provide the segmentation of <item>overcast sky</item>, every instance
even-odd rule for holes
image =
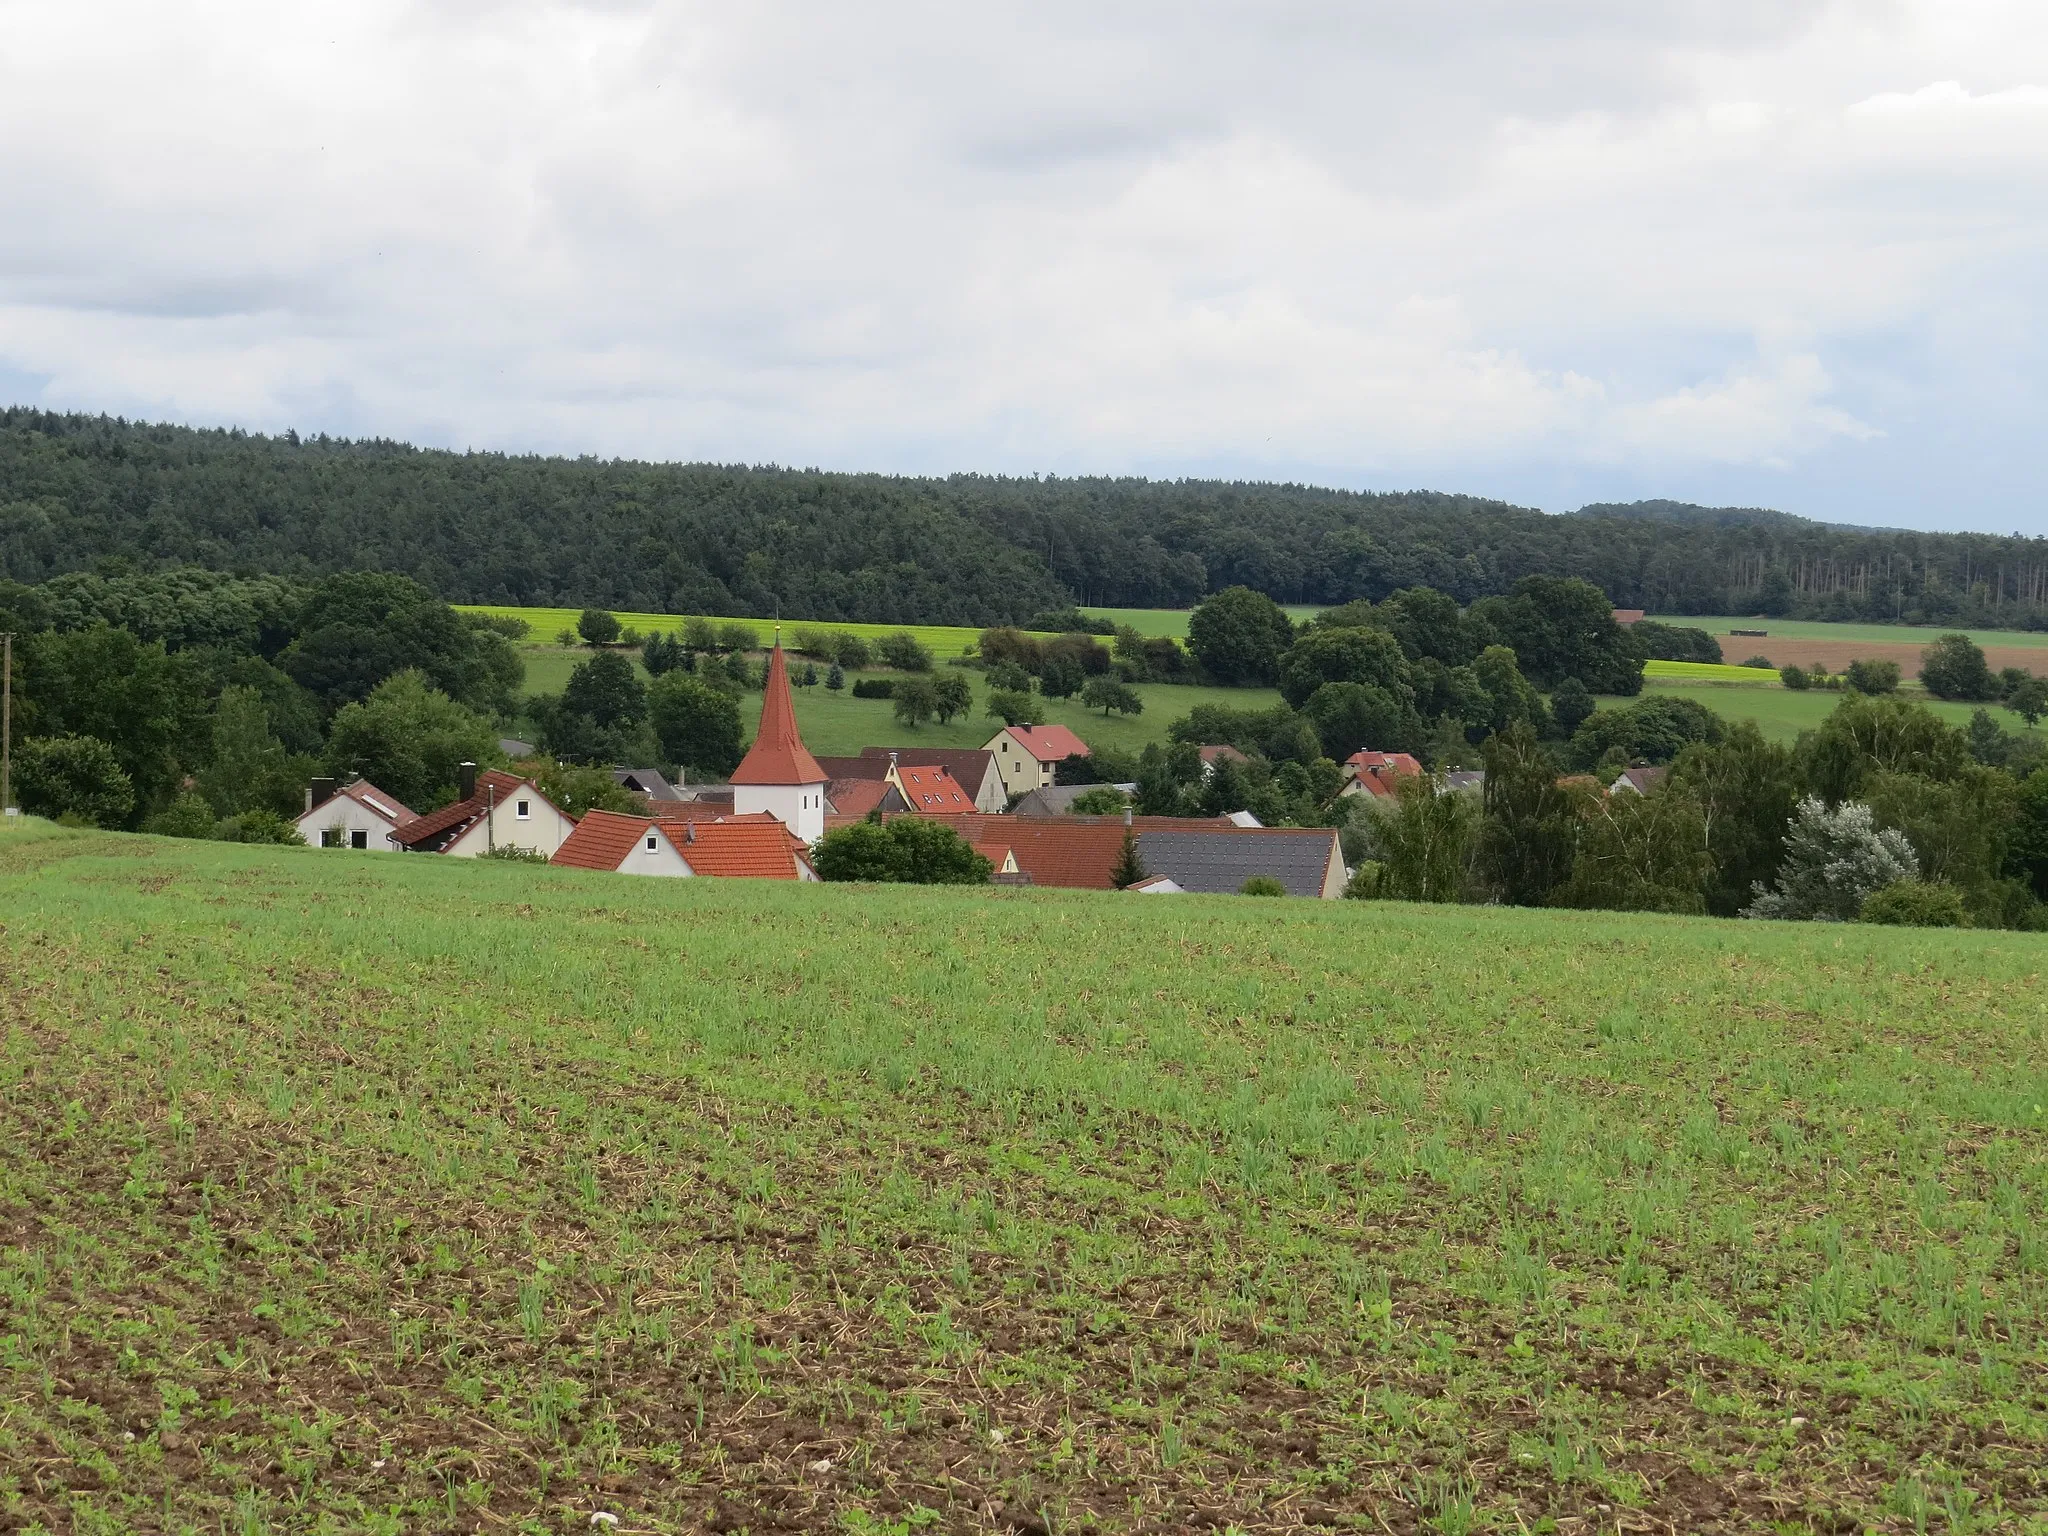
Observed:
[[[1034,0],[1030,5],[331,0],[323,6],[180,0],[0,0],[0,401],[449,445],[890,470],[1223,475],[1486,493],[1552,509],[1647,496],[1770,506],[1836,520],[2048,534],[2041,462],[2048,383],[2048,8],[2041,0],[1245,0]]]

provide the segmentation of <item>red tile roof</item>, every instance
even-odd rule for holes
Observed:
[[[1206,765],[1212,765],[1219,761],[1231,761],[1244,764],[1249,761],[1247,755],[1233,746],[1226,744],[1204,745],[1198,748],[1199,759]]]
[[[1006,727],[1007,733],[1040,762],[1059,762],[1071,756],[1090,756],[1090,747],[1070,729],[1062,725],[1048,724],[1044,725]]]
[[[1354,753],[1345,760],[1345,765],[1356,774],[1368,772],[1388,772],[1398,775],[1419,775],[1423,772],[1419,760],[1407,753],[1391,753],[1369,750],[1362,750]]]
[[[921,814],[955,814],[973,812],[976,808],[973,801],[943,767],[906,765],[898,763],[898,778],[910,809]]]
[[[697,875],[713,877],[799,879],[812,872],[805,845],[776,818],[770,815],[688,823],[663,823],[662,830]]]
[[[828,784],[826,796],[835,813],[840,816],[863,818],[870,812],[879,809],[894,787],[880,778],[836,778]]]
[[[829,777],[805,747],[796,724],[784,656],[778,640],[770,654],[759,727],[754,741],[731,778],[732,784],[765,785],[823,784]]]
[[[508,798],[522,791],[548,804],[562,814],[529,780],[497,770],[487,770],[479,775],[475,795],[417,818],[389,834],[394,842],[411,849],[430,842],[441,846],[454,841],[495,804],[502,804]]]
[[[578,868],[615,872],[650,830],[657,828],[697,876],[796,879],[811,871],[805,847],[773,814],[760,814],[719,819],[668,820],[592,810],[553,856],[552,862]]]
[[[651,818],[591,809],[552,856],[552,863],[578,868],[614,871],[654,823]]]
[[[879,761],[879,772],[886,772],[887,762],[893,753],[900,766],[936,766],[945,768],[971,800],[979,796],[987,775],[994,771],[995,754],[985,749],[950,749],[912,746],[906,747],[864,747],[859,761],[871,767]],[[848,773],[848,777],[867,777],[868,772]]]

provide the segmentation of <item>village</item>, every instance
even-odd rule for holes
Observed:
[[[979,750],[874,745],[851,757],[814,757],[798,730],[780,637],[769,652],[758,733],[727,783],[679,787],[657,768],[617,767],[612,776],[645,806],[639,815],[593,808],[576,819],[527,777],[464,763],[456,802],[421,816],[368,780],[313,779],[296,830],[311,847],[480,857],[514,849],[563,867],[646,876],[819,880],[817,850],[828,834],[865,821],[915,817],[945,825],[989,864],[991,884],[1133,891],[1144,894],[1275,894],[1327,900],[1343,896],[1349,876],[1336,828],[1266,827],[1245,811],[1217,817],[1134,816],[1126,799],[1131,787],[1056,783],[1059,764],[1091,754],[1087,742],[1063,725],[1005,725]],[[1417,758],[1405,753],[1359,751],[1344,764],[1347,795],[1389,796],[1397,779],[1423,773]],[[1075,811],[1100,804],[1105,788],[1126,801],[1122,812]],[[1201,748],[1205,770],[1237,752],[1219,744]],[[1451,788],[1476,789],[1480,774],[1467,774]]]

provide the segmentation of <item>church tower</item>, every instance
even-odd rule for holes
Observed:
[[[785,660],[778,634],[768,662],[759,731],[733,776],[735,814],[770,813],[779,818],[794,834],[813,845],[824,835],[826,775],[801,740],[795,718]]]

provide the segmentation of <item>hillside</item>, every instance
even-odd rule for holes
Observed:
[[[0,576],[30,582],[112,561],[306,576],[362,567],[409,573],[450,601],[864,621],[981,624],[1016,620],[1070,600],[1118,607],[1186,607],[1203,593],[1243,583],[1287,603],[1322,605],[1428,584],[1469,603],[1530,574],[1585,576],[1621,605],[1674,613],[1764,612],[1813,618],[2048,626],[2048,552],[2039,540],[1853,529],[1783,515],[1645,503],[1561,517],[1474,497],[1419,491],[1371,494],[1281,484],[1093,478],[901,477],[788,469],[427,451],[406,445],[157,426],[15,408],[0,411]]]
[[[0,1519],[19,1529],[587,1530],[608,1511],[624,1530],[1100,1530],[2047,1530],[2048,1180],[2036,937],[1493,909],[646,881],[528,868],[56,832],[0,831],[0,1137],[23,1155],[0,1162]]]

